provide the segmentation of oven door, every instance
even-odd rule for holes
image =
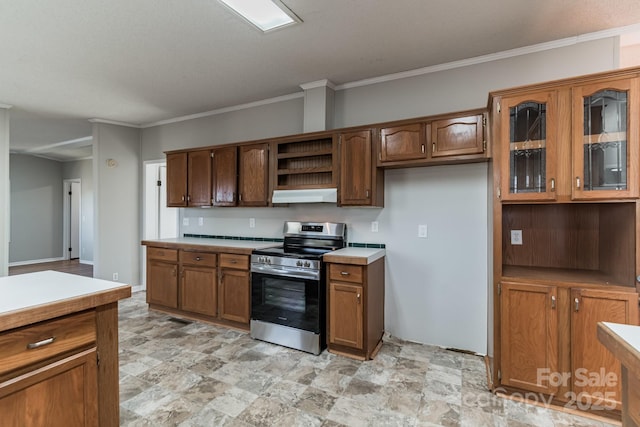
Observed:
[[[251,276],[251,319],[286,326],[319,334],[324,333],[325,309],[325,291],[324,282],[321,277],[312,278],[296,277],[272,272],[252,271]]]

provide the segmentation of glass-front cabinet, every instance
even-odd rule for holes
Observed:
[[[555,174],[556,158],[555,148],[557,95],[555,91],[550,91],[503,98],[500,103],[500,138],[502,143],[501,158],[502,169],[500,189],[502,200],[554,200],[556,196],[556,178]]]
[[[579,199],[633,198],[638,197],[637,173],[638,165],[638,135],[637,120],[630,120],[631,117],[638,117],[638,79],[625,79],[576,87],[572,88],[573,106],[573,126],[572,199]]]

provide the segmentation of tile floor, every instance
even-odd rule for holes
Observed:
[[[131,298],[120,302],[120,389],[122,426],[427,426],[610,426],[606,423],[496,397],[487,391],[485,366],[481,357],[448,351],[437,347],[410,343],[389,336],[374,361],[362,362],[324,352],[316,356],[251,339],[248,334],[202,323],[180,323],[166,315],[147,310],[144,292],[136,292]]]

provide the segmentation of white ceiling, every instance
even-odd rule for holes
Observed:
[[[11,151],[54,156],[55,148],[71,147],[75,150],[86,144],[92,128],[87,119],[93,118],[143,125],[178,117],[300,92],[300,84],[325,79],[339,85],[379,76],[426,67],[532,45],[640,23],[640,0],[284,0],[304,23],[265,35],[254,29],[215,0],[0,0],[0,102],[14,106],[11,112]],[[90,147],[81,154],[73,153],[72,158],[90,153]],[[79,140],[69,144],[58,143]]]

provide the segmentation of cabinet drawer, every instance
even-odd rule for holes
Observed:
[[[168,249],[152,247],[147,247],[147,259],[151,259],[177,262],[178,258],[178,251],[175,249]]]
[[[216,267],[217,263],[217,253],[199,252],[186,251],[182,250],[184,251],[180,251],[180,261],[182,264],[189,265],[211,267]]]
[[[225,268],[230,268],[248,270],[249,268],[249,256],[245,255],[231,254],[220,254],[220,267]]]
[[[95,311],[88,311],[61,318],[42,322],[13,330],[0,334],[0,376],[12,371],[56,356],[91,344],[96,341]]]
[[[363,282],[363,267],[358,265],[336,264],[329,264],[329,276],[330,280],[342,281],[346,282],[361,283]]]

